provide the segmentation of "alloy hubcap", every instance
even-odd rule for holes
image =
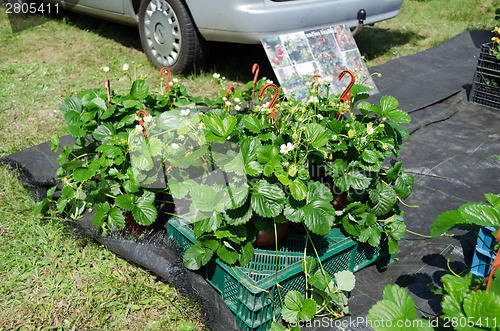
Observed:
[[[180,53],[182,43],[181,28],[175,12],[168,2],[164,0],[154,0],[149,3],[145,13],[144,22],[145,37],[147,45],[156,60],[165,66],[172,66],[178,60]]]

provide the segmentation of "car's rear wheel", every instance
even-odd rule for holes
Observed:
[[[185,72],[190,70],[196,65],[200,65],[206,57],[207,49],[206,42],[199,33],[188,10],[181,0],[145,0],[141,2],[139,9],[139,29],[142,46],[146,54],[155,67],[159,68],[164,67],[168,67],[172,72],[177,73]]]

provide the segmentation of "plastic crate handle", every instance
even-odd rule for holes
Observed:
[[[478,290],[485,282],[487,282],[487,286],[486,290],[489,291],[492,278],[495,273],[500,267],[500,248],[497,252],[495,257],[492,263],[492,267],[490,272],[487,278],[484,279],[473,291],[473,292]],[[497,236],[496,238],[498,243],[500,243],[500,230],[497,229]]]

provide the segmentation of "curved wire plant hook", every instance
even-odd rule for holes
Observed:
[[[254,63],[253,67],[252,68],[252,72],[254,75],[253,83],[252,96],[250,104],[250,108],[253,112],[254,106],[255,88],[256,88],[259,72],[260,69],[258,63]]]
[[[252,69],[252,74],[254,74],[253,84],[252,97],[252,104],[254,99],[255,93],[255,88],[257,84],[258,77],[260,68],[259,67],[258,63],[254,63]]]
[[[143,134],[144,138],[147,138],[147,135],[145,127],[142,116],[140,115],[149,116],[150,116],[148,112],[145,110],[140,110],[137,114],[137,116],[139,120],[139,125],[142,126],[143,130]]]
[[[163,67],[160,71],[160,77],[162,77],[164,71],[167,71],[167,76],[165,86],[165,92],[166,92],[172,87],[168,84],[170,83],[171,73],[170,69],[166,68],[168,67]]]
[[[351,80],[347,87],[346,88],[341,95],[339,101],[339,109],[342,103],[342,107],[339,111],[337,118],[339,120],[344,110],[346,103],[348,103],[348,109],[351,116],[352,117],[351,107],[350,103],[351,93],[351,89],[354,84],[356,79],[355,75],[352,71],[348,70],[343,70],[340,74],[338,78],[340,81],[347,74],[350,76]]]
[[[106,78],[104,84],[107,92],[108,110],[110,109],[111,96],[111,92],[109,79]]]
[[[313,80],[317,83],[318,82],[318,78],[322,78],[322,76],[320,75],[315,75],[311,77],[310,81],[312,82]],[[316,92],[319,93],[319,86],[320,88],[319,84],[316,88]]]
[[[231,104],[229,101],[230,97],[229,98],[230,92],[233,94],[234,97],[235,90],[233,86],[229,86],[226,90],[226,95],[225,93],[226,101],[226,106],[228,111],[230,110]]]
[[[272,83],[267,83],[269,84],[264,85],[260,92],[259,97],[262,98],[267,90],[267,89],[272,88],[273,88],[275,92],[270,102],[269,101],[268,109],[272,109],[272,113],[268,116],[268,120],[269,119],[273,118],[276,129],[278,129],[277,124],[277,122],[275,110],[275,106],[277,99],[279,95],[279,90],[278,86]]]
[[[226,90],[226,99],[229,100],[229,95],[230,91],[234,96],[235,88],[233,86],[229,86]]]

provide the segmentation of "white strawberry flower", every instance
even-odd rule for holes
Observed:
[[[308,103],[318,103],[319,101],[318,97],[316,96],[310,96],[308,100]]]
[[[372,123],[368,123],[367,126],[367,133],[370,135],[374,133],[375,129],[373,128]]]
[[[280,153],[284,154],[288,154],[288,152],[292,151],[294,149],[294,145],[292,143],[288,142],[287,144],[282,144],[280,147]]]

